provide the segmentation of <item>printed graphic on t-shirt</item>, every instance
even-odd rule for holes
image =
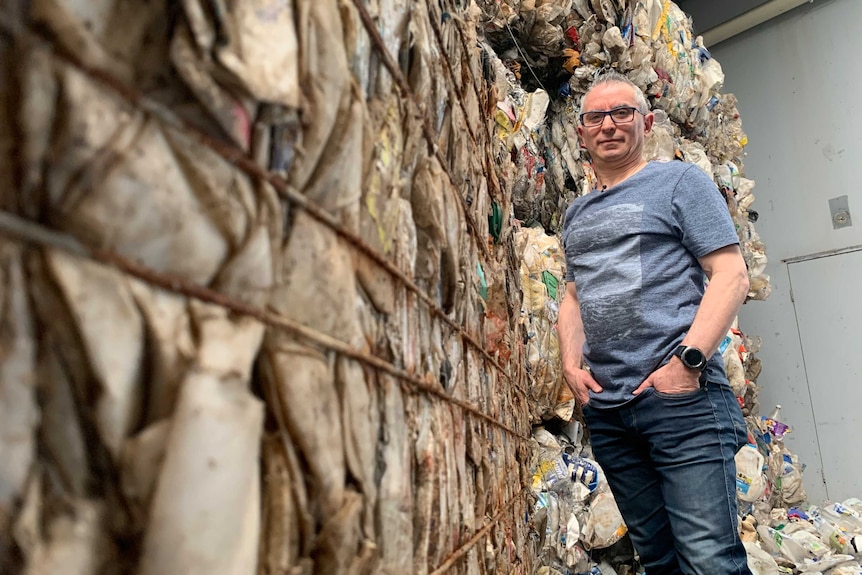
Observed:
[[[577,220],[569,234],[566,248],[574,264],[574,273],[586,339],[592,349],[601,344],[643,335],[647,329],[641,303],[642,275],[641,252],[641,227],[644,207],[639,204],[621,204],[602,209]]]

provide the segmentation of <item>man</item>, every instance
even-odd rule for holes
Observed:
[[[598,78],[583,100],[577,131],[591,156],[598,183],[597,190],[574,201],[565,215],[563,237],[567,263],[567,286],[558,325],[565,378],[583,409],[595,457],[603,468],[647,575],[750,575],[744,549],[738,537],[734,455],[747,439],[746,424],[727,380],[717,348],[730,327],[749,289],[746,269],[726,204],[710,178],[693,164],[644,162],[641,150],[654,121],[642,92],[623,75],[611,73]]]

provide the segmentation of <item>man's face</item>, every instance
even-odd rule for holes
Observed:
[[[653,121],[653,113],[644,115],[636,111],[632,122],[615,124],[607,114],[599,126],[585,126],[578,123],[578,132],[585,146],[590,153],[594,161],[604,164],[625,164],[640,160],[646,135],[650,131]],[[588,93],[583,102],[582,112],[605,111],[624,106],[637,107],[633,88],[627,84],[614,82],[597,86]]]

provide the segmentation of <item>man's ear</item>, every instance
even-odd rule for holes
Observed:
[[[644,115],[644,131],[646,135],[650,132],[654,122],[654,113],[650,112]]]

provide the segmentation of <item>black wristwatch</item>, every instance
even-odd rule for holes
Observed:
[[[683,364],[688,368],[697,370],[702,372],[707,367],[707,359],[704,353],[699,348],[691,346],[680,345],[674,350],[673,355],[679,357]]]

